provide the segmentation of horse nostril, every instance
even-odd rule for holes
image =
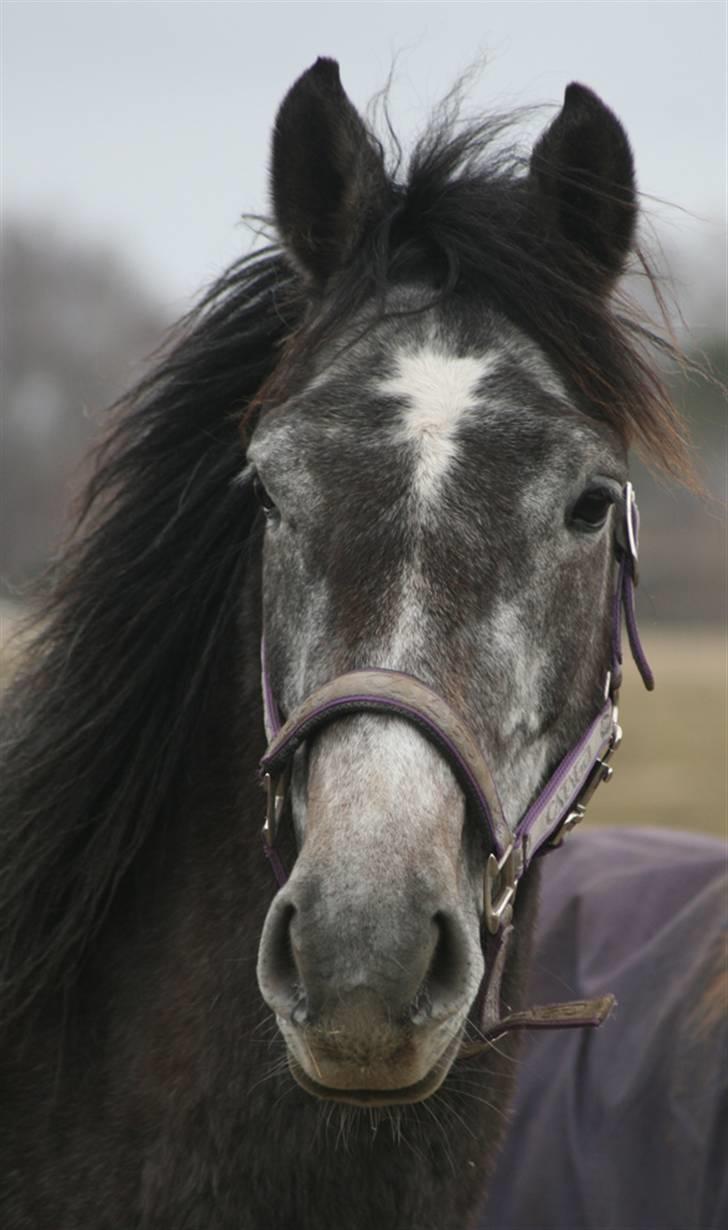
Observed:
[[[272,917],[267,922],[263,939],[259,964],[259,981],[265,998],[271,1008],[279,1015],[290,1019],[296,1024],[303,1024],[306,1018],[306,1008],[305,997],[291,939],[291,927],[297,910],[291,902],[281,901]]]
[[[290,1018],[292,1023],[300,1027],[308,1023],[310,1018],[307,999],[304,991],[300,989],[296,1000],[290,1014]]]
[[[452,915],[439,910],[433,917],[432,921],[437,931],[437,938],[427,974],[422,985],[413,1009],[412,1018],[415,1024],[423,1023],[426,1019],[448,1017],[461,1000],[467,974],[467,947],[460,923]]]

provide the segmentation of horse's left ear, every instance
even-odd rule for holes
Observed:
[[[633,157],[628,139],[620,121],[591,90],[573,82],[566,89],[562,110],[536,143],[531,156],[529,181],[535,205],[550,231],[556,230],[585,255],[602,282],[611,282],[622,270],[634,238],[637,210]]]
[[[368,226],[386,210],[391,191],[384,167],[381,151],[341,86],[338,63],[322,57],[295,82],[280,107],[276,121],[272,148],[271,186],[274,215],[283,242],[297,265],[313,282],[321,284],[350,258]]]

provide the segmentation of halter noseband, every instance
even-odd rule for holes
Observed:
[[[483,919],[489,933],[499,938],[496,951],[482,986],[484,1033],[509,1029],[600,1024],[614,1003],[612,998],[534,1009],[499,1020],[500,979],[512,930],[513,904],[518,884],[535,856],[561,844],[568,833],[582,820],[588,803],[598,786],[612,776],[610,761],[621,740],[617,703],[622,674],[621,628],[623,611],[631,652],[647,690],[654,688],[654,679],[638,635],[633,594],[637,579],[639,516],[631,482],[623,490],[622,516],[614,534],[619,568],[613,603],[611,661],[606,677],[603,706],[551,775],[511,832],[507,823],[491,773],[472,733],[450,705],[421,680],[403,672],[380,669],[361,670],[338,676],[313,692],[282,723],[269,678],[264,640],[261,647],[263,700],[266,729],[270,741],[259,767],[268,793],[263,845],[280,887],[288,878],[274,845],[286,801],[292,759],[297,749],[317,731],[339,718],[354,713],[371,712],[400,717],[416,727],[435,746],[449,764],[470,805],[486,827],[493,849],[485,865]]]

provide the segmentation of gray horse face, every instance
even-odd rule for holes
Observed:
[[[409,671],[442,695],[469,724],[489,764],[511,827],[600,705],[607,675],[614,576],[613,525],[625,475],[624,450],[611,430],[584,415],[545,353],[497,313],[471,300],[381,323],[346,349],[320,355],[319,366],[300,393],[262,417],[247,454],[265,493],[264,626],[274,691],[283,712],[290,712],[319,685],[349,670],[372,667]],[[360,714],[336,720],[296,754],[291,806],[299,854],[290,878],[271,906],[260,945],[259,980],[264,997],[275,1012],[298,1078],[311,1091],[350,1100],[405,1101],[426,1097],[447,1074],[482,977],[482,872],[488,849],[447,763],[413,726],[395,717]]]

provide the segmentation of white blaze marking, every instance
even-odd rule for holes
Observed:
[[[432,347],[424,347],[415,351],[402,351],[396,357],[396,375],[378,383],[378,389],[384,394],[401,398],[406,404],[398,439],[416,444],[418,451],[418,463],[415,482],[417,493],[421,500],[430,501],[436,496],[443,477],[456,454],[456,433],[460,419],[481,404],[476,392],[480,383],[495,367],[499,356],[475,358],[471,356],[457,357]]]

